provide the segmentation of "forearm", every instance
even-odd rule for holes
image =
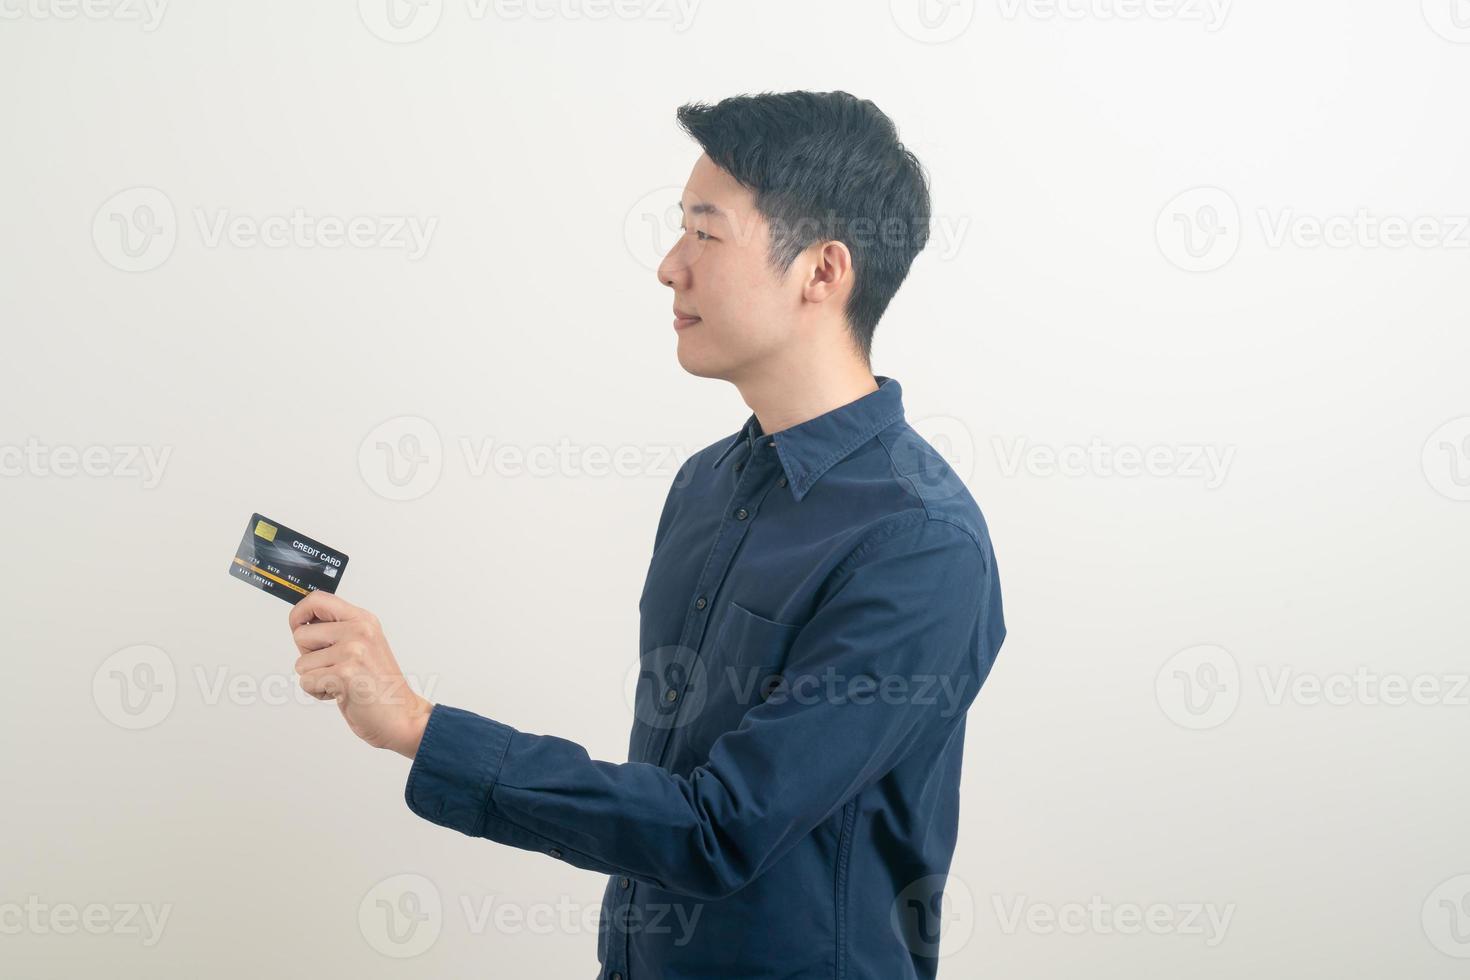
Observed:
[[[758,871],[747,856],[762,852],[760,827],[732,815],[740,807],[725,785],[703,768],[691,780],[646,763],[611,763],[592,759],[580,745],[554,736],[528,734],[465,710],[439,705],[430,715],[404,795],[410,808],[425,819],[470,835],[549,855],[586,869],[632,877],[674,892],[711,899],[734,891]]]

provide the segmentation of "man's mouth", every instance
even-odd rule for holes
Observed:
[[[673,325],[676,330],[683,329],[700,322],[701,318],[675,310],[675,317]]]

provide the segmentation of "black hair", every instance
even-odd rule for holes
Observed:
[[[801,252],[817,241],[841,240],[851,252],[855,281],[845,311],[856,349],[870,363],[873,334],[882,315],[929,238],[930,208],[928,181],[919,160],[899,141],[894,122],[873,103],[843,92],[793,92],[730,96],[715,104],[689,103],[677,109],[678,124],[699,144],[714,163],[754,192],[756,209],[771,227],[770,262],[782,275]]]

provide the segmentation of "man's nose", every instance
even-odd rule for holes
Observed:
[[[664,256],[657,269],[657,274],[660,282],[672,288],[678,289],[688,285],[691,264],[694,257],[688,246],[688,236],[681,236]]]

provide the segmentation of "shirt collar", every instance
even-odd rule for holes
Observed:
[[[714,461],[711,467],[718,467],[735,447],[743,443],[753,452],[755,439],[762,438],[774,442],[777,454],[794,498],[799,502],[825,472],[879,432],[904,417],[901,386],[894,378],[874,375],[879,388],[849,403],[769,436],[763,435],[757,417],[753,412],[740,430],[729,442]]]

